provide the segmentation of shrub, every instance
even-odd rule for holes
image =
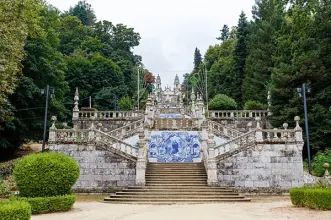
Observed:
[[[13,160],[12,160],[5,162],[0,163],[0,179],[6,179],[7,177],[12,175],[13,171],[15,165],[19,159],[15,159]]]
[[[64,195],[69,193],[72,187],[78,179],[80,172],[79,166],[75,160],[64,154],[60,153],[49,152],[47,153],[40,153],[26,156],[20,160],[17,164],[14,169],[14,177],[21,196],[24,197],[44,197],[53,196]]]
[[[290,194],[291,200],[293,205],[301,207],[306,207],[314,209],[331,210],[331,188],[324,188],[305,187],[301,188],[296,188],[290,189]]]
[[[313,174],[320,177],[324,175],[325,169],[323,168],[323,164],[326,163],[327,163],[331,164],[331,149],[327,149],[323,152],[318,152],[314,157],[312,161],[312,168]]]
[[[29,220],[31,217],[31,207],[28,202],[22,201],[15,201],[3,200],[5,201],[0,201],[0,220]]]
[[[8,197],[10,195],[11,191],[12,185],[9,181],[5,180],[0,180],[0,197],[5,198],[3,197]]]
[[[235,101],[235,100],[228,96],[223,94],[218,94],[210,101],[209,106],[209,110],[234,110],[237,108],[237,104]]]
[[[257,101],[247,101],[244,105],[244,110],[263,110],[267,109],[267,106],[266,105],[261,103]]]
[[[41,214],[57,212],[66,211],[70,210],[73,206],[76,200],[76,195],[72,194],[62,196],[42,197],[28,198],[24,197],[14,196],[10,198],[13,201],[23,201],[28,202],[31,206],[32,214]]]

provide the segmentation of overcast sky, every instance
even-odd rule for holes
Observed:
[[[86,0],[92,5],[98,20],[108,20],[116,24],[121,23],[133,28],[141,35],[140,45],[134,49],[135,53],[142,56],[144,65],[148,69],[155,75],[160,74],[163,86],[167,85],[172,86],[176,72],[180,77],[180,82],[183,78],[182,75],[187,72],[191,72],[193,68],[193,56],[195,47],[198,47],[203,55],[211,44],[212,45],[219,43],[216,39],[220,34],[220,30],[225,23],[230,27],[236,25],[241,11],[244,11],[249,19],[251,19],[251,10],[255,0],[166,0],[168,1],[153,0]],[[48,2],[63,11],[76,4],[79,0],[48,0]]]

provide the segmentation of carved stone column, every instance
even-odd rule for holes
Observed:
[[[144,138],[144,136],[145,136],[143,132],[140,132],[139,135],[139,144],[138,142],[139,147],[137,160],[136,167],[136,185],[139,186],[145,186],[146,182],[145,178],[146,166],[146,153],[145,151],[147,150],[145,145],[146,145]]]
[[[79,94],[77,86],[76,89],[74,97],[74,102],[73,115],[72,119],[74,126],[74,128],[78,129],[77,128],[77,123],[75,123],[79,118],[79,108],[78,106],[79,102],[78,104],[79,98]]]
[[[56,120],[57,120],[56,116],[52,116],[51,118],[52,122],[52,125],[49,130],[49,137],[48,141],[51,142],[56,142],[56,131],[57,129],[55,125]]]
[[[211,133],[210,132],[208,139],[209,137],[208,146],[208,155],[207,170],[207,174],[208,178],[207,182],[208,186],[216,186],[218,185],[217,172],[217,167],[215,151],[216,144],[214,140],[214,135]]]
[[[255,140],[258,142],[262,142],[263,140],[263,135],[261,126],[260,122],[261,124],[261,119],[260,117],[256,117],[257,124],[256,129],[255,136]]]

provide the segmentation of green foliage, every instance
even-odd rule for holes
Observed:
[[[202,62],[202,56],[199,49],[197,48],[195,48],[194,57],[194,66],[193,73],[197,73],[199,69],[199,67]]]
[[[12,160],[8,160],[10,161],[0,163],[0,179],[5,179],[10,176],[12,175],[15,165],[19,159],[16,159]]]
[[[119,100],[118,105],[118,109],[123,111],[127,111],[132,110],[133,106],[131,99],[127,96],[125,97],[123,97]]]
[[[83,24],[87,26],[93,26],[96,22],[96,17],[92,8],[90,4],[89,4],[84,0],[83,1],[79,1],[72,9],[72,7],[70,8],[68,13],[65,13],[72,16],[75,16],[80,19]]]
[[[226,25],[224,25],[221,31],[221,37],[218,37],[215,39],[224,41],[229,39],[230,31],[229,27]]]
[[[0,179],[0,198],[3,198],[9,196],[11,192],[11,186],[10,182],[6,180]]]
[[[319,152],[313,157],[312,164],[312,170],[313,174],[320,177],[324,175],[325,170],[323,167],[324,163],[328,163],[331,164],[331,149],[327,149],[323,152]]]
[[[252,100],[248,101],[244,104],[244,110],[266,110],[267,108],[267,106],[257,101],[250,101]]]
[[[0,201],[0,220],[29,220],[31,217],[31,207],[28,202],[22,201],[15,201],[3,200],[5,201]]]
[[[73,206],[76,200],[76,195],[72,194],[68,194],[70,195],[57,196],[47,197],[40,197],[30,198],[15,196],[10,197],[10,200],[15,201],[21,201],[26,202],[31,205],[32,214],[41,214],[57,212],[62,212],[70,210]]]
[[[237,104],[235,101],[235,100],[228,96],[223,94],[217,94],[209,103],[209,109],[212,110],[234,110],[237,108]]]
[[[24,44],[29,33],[34,34],[39,31],[36,25],[39,19],[38,14],[43,6],[41,0],[11,1],[13,0],[2,0],[0,3],[0,27],[1,31],[0,50],[0,62],[1,66],[0,71],[0,128],[2,128],[2,122],[10,119],[10,102],[8,102],[7,96],[13,93],[17,82],[17,79],[21,74],[22,67],[21,62],[24,58]]]
[[[331,188],[310,188],[306,187],[308,188],[296,188],[290,189],[290,194],[291,200],[293,205],[301,207],[306,207],[314,209],[329,210],[331,210]]]
[[[75,183],[79,177],[80,171],[79,167],[76,161],[68,156],[58,153],[50,152],[52,153],[40,153],[26,156],[19,161],[15,166],[13,175],[19,189],[21,196],[26,197],[42,197],[62,195],[68,194]]]

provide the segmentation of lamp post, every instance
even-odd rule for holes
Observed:
[[[308,164],[309,174],[311,174],[311,166],[310,149],[309,136],[308,125],[308,121],[307,106],[306,93],[310,93],[310,88],[306,88],[306,85],[304,84],[303,83],[302,88],[297,88],[297,92],[299,93],[300,97],[303,97],[304,105],[305,124],[306,136],[307,151],[308,155]]]
[[[51,99],[52,98],[55,96],[55,89],[53,88],[49,88],[49,85],[47,85],[46,90],[44,89],[41,90],[41,94],[44,95],[46,92],[46,104],[45,108],[44,125],[43,137],[42,148],[42,152],[46,151],[45,150],[46,135],[47,123],[47,118],[48,106],[49,94]]]

